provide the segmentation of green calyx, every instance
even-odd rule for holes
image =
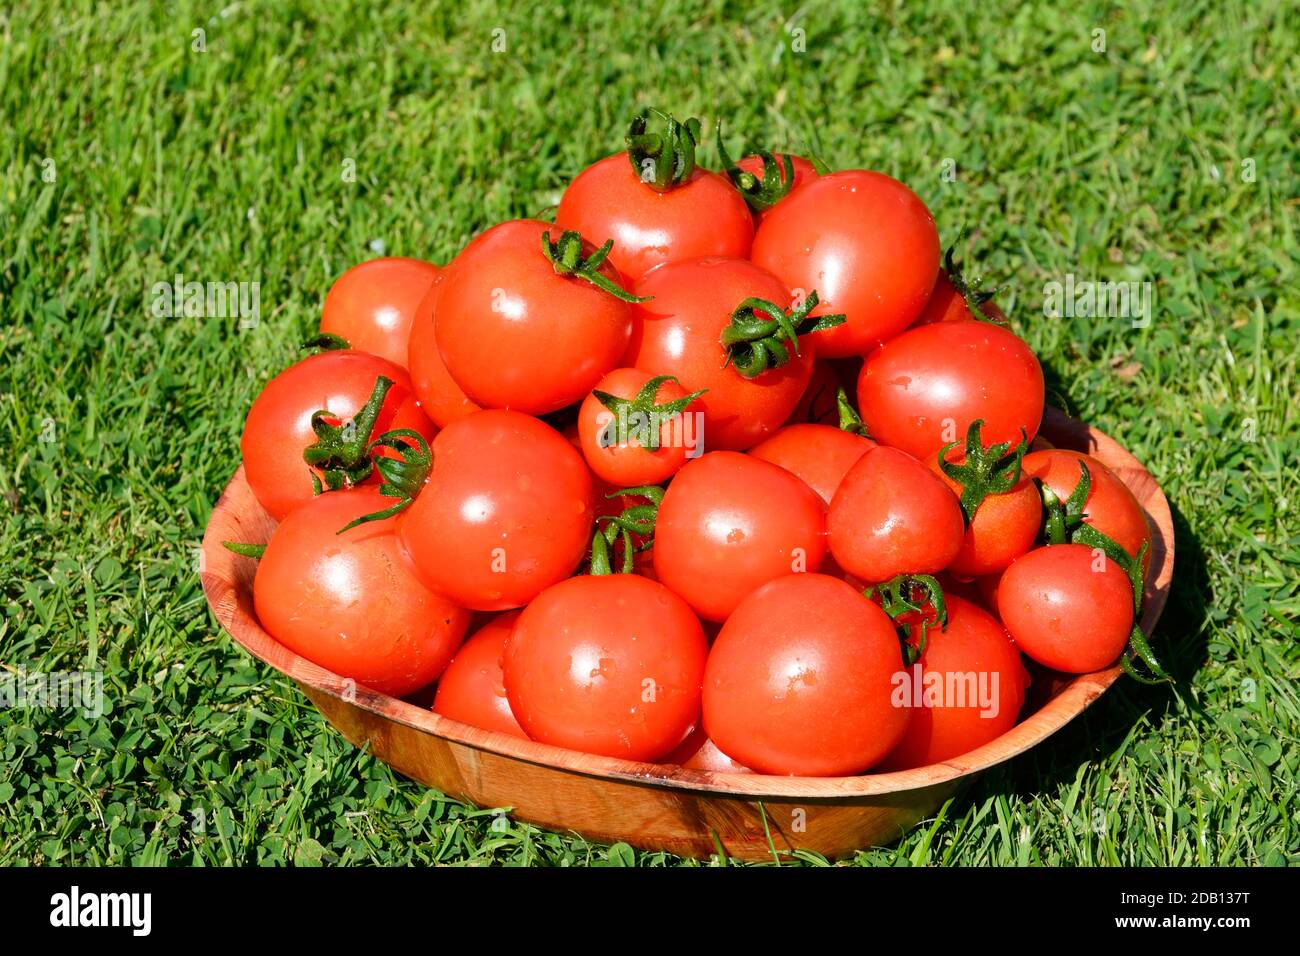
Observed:
[[[755,154],[762,160],[763,172],[761,177],[743,169],[735,163],[725,147],[722,132],[722,121],[718,120],[716,130],[717,148],[724,171],[752,210],[761,211],[769,208],[788,194],[794,185],[793,159],[787,154],[779,160],[768,150],[754,150]]]
[[[1149,553],[1149,544],[1144,541],[1136,555],[1131,555],[1111,538],[1085,522],[1087,515],[1083,509],[1091,490],[1091,474],[1086,462],[1080,459],[1080,478],[1075,487],[1064,501],[1043,482],[1038,481],[1045,512],[1043,535],[1048,545],[1074,543],[1102,552],[1125,572],[1132,590],[1134,607],[1134,624],[1129,639],[1128,649],[1120,661],[1126,674],[1142,683],[1150,685],[1175,682],[1161,666],[1138,622],[1142,606],[1144,587],[1143,569]],[[1136,666],[1137,661],[1141,662],[1148,674],[1142,673]]]
[[[658,451],[661,427],[684,412],[691,403],[705,393],[706,389],[699,390],[679,399],[656,404],[656,396],[661,384],[669,381],[679,384],[675,376],[657,376],[648,380],[633,399],[625,399],[600,390],[593,390],[592,394],[614,416],[601,432],[598,443],[603,448],[627,444],[634,438],[641,447],[649,451]]]
[[[600,517],[593,539],[590,560],[590,575],[604,575],[614,573],[632,573],[634,569],[635,555],[651,547],[658,513],[665,491],[655,484],[622,489],[605,496],[610,499],[627,496],[648,498],[648,503],[630,506],[618,515]],[[620,564],[616,572],[613,566],[613,554],[621,550]],[[633,537],[640,537],[644,539],[641,545],[637,546]]]
[[[787,312],[774,303],[760,298],[749,298],[740,303],[732,313],[730,324],[723,329],[720,340],[727,356],[724,366],[731,365],[745,378],[754,378],[771,368],[777,368],[789,362],[791,350],[799,356],[798,336],[832,328],[843,323],[847,317],[842,314],[811,316],[811,312],[820,302],[815,289],[795,308]]]
[[[1038,481],[1044,508],[1044,535],[1047,545],[1070,542],[1072,534],[1082,525],[1087,514],[1082,510],[1091,490],[1091,475],[1086,463],[1080,459],[1080,480],[1067,498],[1063,502],[1050,487]]]
[[[970,423],[964,445],[964,462],[959,464],[948,461],[946,457],[949,451],[964,444],[959,441],[949,442],[938,452],[938,464],[943,473],[962,487],[960,502],[967,527],[971,523],[980,504],[990,495],[1003,494],[1015,488],[1020,479],[1022,460],[1028,449],[1027,434],[1022,427],[1022,440],[1012,449],[1010,442],[1003,442],[985,447],[981,440],[982,418]]]
[[[1127,675],[1141,683],[1149,686],[1175,682],[1173,678],[1162,668],[1141,628],[1135,623],[1129,638],[1128,648],[1120,660],[1121,667]],[[1136,661],[1142,661],[1146,674],[1137,667]]]
[[[637,114],[631,121],[626,139],[627,154],[636,175],[642,182],[661,193],[687,181],[696,168],[696,151],[701,131],[700,121],[693,117],[682,123],[669,114],[654,108],[648,108]],[[650,120],[652,116],[664,122],[664,130],[658,133],[649,131]]]
[[[965,301],[971,314],[975,319],[1000,325],[1004,324],[985,315],[981,307],[993,299],[999,288],[980,289],[982,277],[978,277],[973,282],[967,279],[960,264],[955,261],[956,244],[964,237],[966,231],[963,227],[954,241],[946,250],[944,258],[944,271],[953,287]]]
[[[367,448],[382,479],[378,489],[381,495],[398,499],[392,506],[355,518],[336,533],[341,534],[362,524],[391,517],[408,508],[424,484],[432,467],[432,453],[425,438],[413,429],[395,429],[378,436]],[[387,448],[398,453],[397,457],[384,456],[375,454],[380,448]]]
[[[305,341],[301,347],[304,350],[319,349],[325,351],[348,350],[352,347],[347,340],[333,333],[320,332]]]
[[[330,420],[338,417],[327,410],[319,410],[311,416],[311,427],[318,440],[304,450],[303,457],[311,472],[314,490],[317,495],[326,490],[336,490],[361,483],[369,477],[373,469],[369,451],[369,437],[374,428],[387,393],[393,386],[393,381],[383,376],[378,376],[371,396],[353,418],[334,424]]]
[[[562,276],[581,278],[622,301],[632,303],[648,301],[650,297],[639,297],[631,294],[600,272],[600,267],[604,263],[613,247],[613,240],[608,240],[596,251],[589,256],[583,256],[583,240],[579,233],[571,230],[563,232],[558,241],[552,241],[549,229],[542,236],[542,251],[557,273]]]
[[[924,654],[930,628],[938,624],[940,630],[946,629],[948,617],[943,590],[937,579],[930,575],[905,573],[879,584],[870,586],[863,591],[866,597],[880,596],[883,610],[893,621],[908,613],[922,614],[920,622],[921,638],[915,645],[910,641],[905,630],[900,632],[900,643],[905,664],[910,666]],[[933,609],[933,619],[926,615],[926,611]]]
[[[857,410],[852,404],[845,389],[839,388],[837,394],[838,426],[840,430],[863,437],[870,438],[869,430]]]

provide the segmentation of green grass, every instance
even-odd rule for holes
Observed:
[[[91,721],[66,710],[0,710],[0,864],[239,863],[677,864],[672,857],[605,848],[494,817],[414,785],[342,741],[288,681],[239,652],[205,610],[194,557],[211,506],[236,465],[244,409],[312,326],[332,277],[377,250],[444,261],[487,224],[546,208],[583,164],[615,149],[627,114],[649,101],[779,146],[811,143],[831,165],[873,167],[906,179],[931,206],[947,239],[970,226],[983,268],[1074,412],[1120,438],[1160,479],[1176,512],[1178,567],[1172,596],[1154,643],[1179,680],[1173,689],[1122,683],[1055,739],[994,771],[895,846],[861,851],[855,864],[1268,864],[1300,861],[1297,627],[1300,289],[1297,272],[1300,9],[1293,1],[954,6],[932,0],[878,7],[810,2],[789,25],[775,6],[672,0],[653,5],[391,3],[350,10],[337,3],[98,4],[66,2],[11,4],[0,18],[0,434],[3,438],[0,663],[29,671],[103,670],[108,713]],[[1066,276],[1155,282],[1153,321],[1044,318],[1043,284]],[[153,318],[148,290],[178,272],[202,281],[261,282],[261,323],[245,330],[233,319]],[[506,52],[491,52],[495,28],[505,30]],[[1106,52],[1093,52],[1094,28],[1106,30]],[[207,53],[191,49],[202,26]]]

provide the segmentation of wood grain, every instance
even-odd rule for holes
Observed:
[[[359,688],[287,650],[260,627],[253,610],[252,583],[256,563],[222,548],[222,541],[267,542],[275,524],[253,497],[240,466],[215,507],[204,538],[201,574],[205,594],[217,620],[247,652],[295,680],[324,715],[346,738],[416,781],[480,806],[509,808],[512,816],[555,830],[572,831],[598,842],[624,841],[639,847],[701,857],[715,852],[715,835],[729,854],[742,859],[770,859],[772,852],[804,848],[835,858],[866,846],[887,844],[936,810],[946,798],[985,769],[1036,746],[1084,710],[1122,674],[1119,668],[1054,680],[1042,706],[997,740],[951,761],[906,771],[839,778],[804,778],[710,772],[634,762],[571,751],[461,724],[409,703]],[[1173,572],[1173,527],[1167,500],[1155,480],[1138,461],[1106,434],[1049,409],[1042,427],[1043,436],[1057,446],[1087,452],[1105,463],[1132,489],[1152,525],[1154,540],[1141,627],[1150,636],[1165,604]]]

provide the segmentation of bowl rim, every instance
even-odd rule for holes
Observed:
[[[980,772],[1028,750],[1056,732],[1095,701],[1123,672],[1119,665],[1075,677],[1043,706],[998,738],[958,757],[914,769],[841,777],[803,777],[709,771],[635,761],[570,750],[464,724],[417,705],[362,687],[314,664],[275,641],[241,600],[234,574],[238,562],[252,562],[221,547],[224,540],[265,539],[273,523],[257,503],[246,483],[241,463],[215,506],[202,542],[201,582],[209,605],[219,623],[246,652],[305,687],[346,702],[382,718],[460,745],[564,772],[727,797],[827,800],[881,796],[938,786]],[[1105,433],[1048,407],[1039,433],[1057,446],[1087,453],[1108,466],[1136,494],[1154,534],[1140,627],[1150,637],[1166,603],[1173,574],[1174,540],[1171,512],[1165,494],[1142,464]],[[257,512],[251,521],[244,518],[247,507]]]

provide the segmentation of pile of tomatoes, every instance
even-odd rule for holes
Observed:
[[[591,165],[567,186],[552,222],[516,219],[482,231],[445,268],[413,259],[373,259],[346,272],[327,293],[315,352],[278,374],[252,404],[241,441],[247,483],[278,526],[265,548],[233,547],[258,558],[254,605],[264,629],[301,656],[377,692],[428,701],[439,714],[478,727],[606,756],[733,772],[834,776],[913,767],[951,758],[1000,736],[1018,721],[1032,672],[1084,673],[1121,661],[1137,677],[1163,677],[1136,624],[1152,536],[1136,498],[1100,461],[1037,439],[1044,408],[1044,377],[1034,352],[946,258],[930,210],[906,185],[886,175],[762,151],[733,163],[717,130],[721,173],[697,164],[700,125],[651,110],[633,120],[624,151]]]

